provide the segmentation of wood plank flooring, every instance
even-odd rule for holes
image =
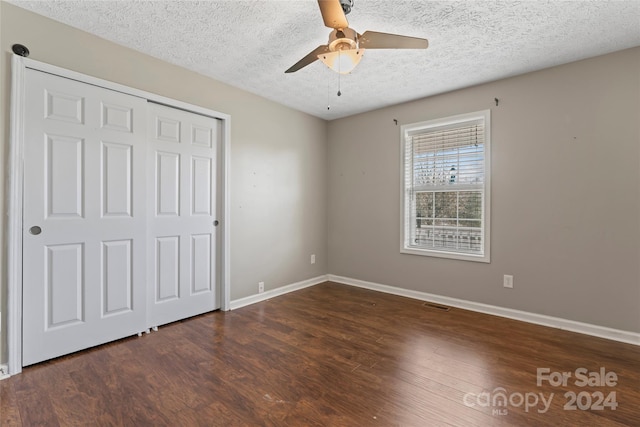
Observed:
[[[227,313],[216,312],[168,325],[151,334],[119,341],[26,368],[23,373],[0,382],[0,426],[10,426],[422,426],[640,426],[640,347],[457,309],[446,311],[424,306],[423,302],[328,282]],[[617,375],[616,386],[576,385],[575,369],[597,372],[602,368]],[[537,384],[537,368],[549,368],[550,372],[571,372],[566,385]],[[599,400],[599,391],[605,397],[615,392],[617,408],[587,409]],[[571,402],[565,393],[576,393],[575,411],[564,409]],[[506,406],[500,406],[500,393],[507,398]],[[550,404],[546,408],[541,396]]]

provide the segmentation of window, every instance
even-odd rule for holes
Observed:
[[[406,253],[485,262],[489,262],[490,151],[490,110],[402,126],[403,190],[402,217],[402,241],[401,252]]]

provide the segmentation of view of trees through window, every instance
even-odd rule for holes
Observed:
[[[415,239],[414,243],[421,246],[425,245],[429,246],[474,251],[481,250],[482,226],[482,191],[420,191],[415,194],[415,204],[416,212],[414,233]]]

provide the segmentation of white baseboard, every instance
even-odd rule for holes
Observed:
[[[4,364],[0,364],[0,380],[2,380],[10,377],[10,375],[8,373],[8,365]]]
[[[329,274],[327,277],[329,281],[415,299],[432,302],[468,310],[512,319],[584,334],[612,340],[635,345],[640,345],[640,333],[620,330],[544,315],[501,307],[433,294],[411,290]]]
[[[269,299],[291,292],[316,285],[328,281],[327,275],[323,275],[317,277],[298,282],[261,293],[230,301],[230,309],[233,310]]]

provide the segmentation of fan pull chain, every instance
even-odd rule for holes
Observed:
[[[331,82],[330,84],[331,76],[333,76],[333,73],[330,73],[328,82],[327,83],[327,110],[330,110],[331,106],[330,105],[330,90]],[[338,73],[338,88],[337,95],[338,97],[342,95],[341,88],[341,73]]]
[[[340,84],[341,72],[341,51],[339,51],[338,56],[338,89],[337,96],[341,96]]]

